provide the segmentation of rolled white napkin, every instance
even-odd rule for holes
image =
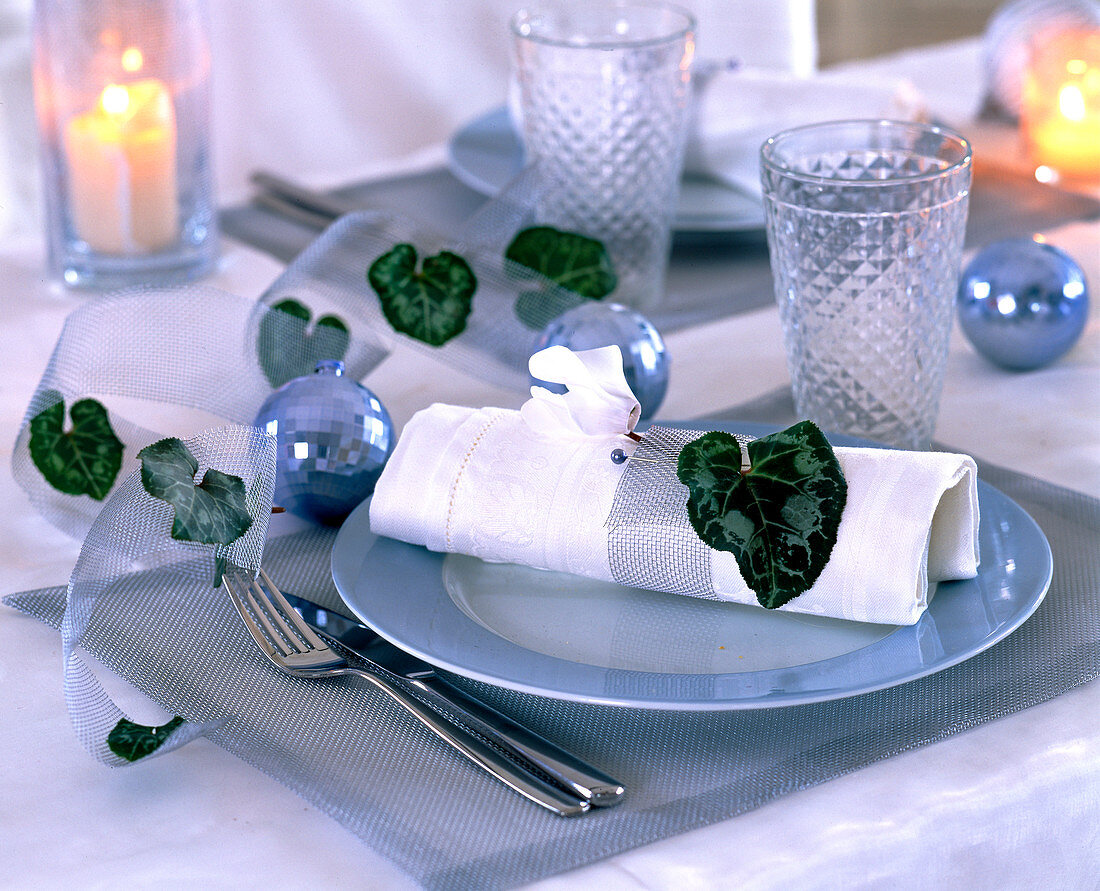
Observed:
[[[618,347],[574,353],[560,346],[532,356],[532,373],[539,379],[562,383],[571,389],[562,397],[538,387],[520,411],[493,408],[475,409],[437,404],[417,413],[407,424],[375,490],[369,513],[374,532],[439,551],[468,554],[489,562],[515,563],[613,582],[607,521],[624,466],[613,463],[609,454],[619,447],[629,455],[637,444],[627,436],[637,419],[637,404],[624,381]],[[831,559],[812,588],[783,606],[783,610],[861,621],[901,625],[915,623],[926,608],[932,583],[975,576],[978,563],[976,466],[969,456],[863,448],[835,449],[848,485],[847,502]],[[709,550],[713,588],[720,599],[758,606],[756,595],[746,585],[732,553]]]
[[[684,172],[712,178],[752,196],[760,196],[759,150],[766,139],[788,128],[824,121],[858,118],[920,119],[927,113],[918,92],[908,81],[868,82],[847,74],[818,74],[807,78],[770,70],[712,65],[702,67],[695,79],[693,123],[685,153]]]

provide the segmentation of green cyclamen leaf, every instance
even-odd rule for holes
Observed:
[[[124,445],[113,432],[105,407],[94,399],[84,399],[74,402],[70,410],[72,430],[64,432],[65,409],[64,402],[60,401],[39,413],[29,422],[30,436],[28,446],[32,461],[50,484],[60,492],[71,495],[86,494],[96,500],[103,500],[109,492],[121,468]],[[54,395],[61,400],[61,395],[54,390]]]
[[[379,297],[384,315],[395,330],[433,346],[440,346],[463,331],[472,308],[472,299],[478,282],[469,264],[459,255],[447,250],[424,258],[421,271],[417,270],[418,251],[410,244],[402,243],[376,259],[369,268],[367,275],[368,281]]]
[[[310,331],[311,310],[295,298],[286,298],[272,305],[260,320],[257,341],[258,358],[262,369],[272,387],[278,387],[295,378],[312,372],[319,361],[326,359],[340,360],[344,358],[350,343],[349,329],[340,317],[333,315],[322,315]]]
[[[194,485],[194,476],[198,469],[198,463],[182,441],[174,437],[164,439],[145,447],[137,454],[142,461],[142,482],[148,494],[172,504],[175,514],[171,534],[177,540],[226,545],[240,537],[253,523],[247,508],[245,487],[242,478],[211,468],[207,470],[199,484]]]
[[[546,225],[521,230],[506,249],[505,258],[535,272],[565,289],[590,299],[600,299],[615,290],[617,278],[608,252],[600,241],[574,232],[562,231]]]
[[[184,723],[184,718],[177,716],[163,725],[157,726],[140,725],[121,718],[106,738],[108,746],[114,754],[132,763],[147,756],[164,744],[171,732]]]
[[[742,449],[734,437],[722,432],[708,433],[685,446],[678,459],[678,478],[689,488],[688,515],[698,536],[712,548],[733,552],[745,580],[763,606],[776,609],[810,588],[827,564],[836,540],[848,492],[841,468],[828,441],[813,423],[806,420],[786,429],[748,443],[749,470],[742,472]]]

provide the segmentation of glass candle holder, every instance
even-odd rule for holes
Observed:
[[[1030,158],[1038,166],[1036,178],[1047,181],[1061,177],[1081,178],[1100,182],[1100,28],[1067,30],[1041,40],[1031,47],[1029,64],[1025,78],[1021,122]]]
[[[76,4],[59,0],[38,0],[34,18],[34,77],[46,206],[49,272],[71,286],[101,289],[192,280],[210,270],[217,255],[217,226],[210,153],[210,58],[208,25],[202,0],[85,0]]]

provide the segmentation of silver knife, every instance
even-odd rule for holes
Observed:
[[[319,192],[265,171],[254,171],[251,176],[251,182],[261,190],[253,198],[258,204],[312,228],[323,229],[341,216],[358,209]]]
[[[622,801],[625,794],[623,784],[546,739],[523,727],[502,713],[479,701],[437,676],[434,667],[388,642],[367,626],[297,596],[284,592],[286,599],[314,629],[359,657],[368,667],[376,666],[397,676],[437,706],[505,750],[520,763],[533,767],[560,786],[596,807],[610,807]]]

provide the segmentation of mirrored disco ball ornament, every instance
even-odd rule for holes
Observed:
[[[649,320],[638,312],[618,304],[589,301],[563,313],[545,327],[536,342],[534,353],[552,346],[561,345],[575,351],[617,345],[622,353],[626,380],[641,405],[641,418],[651,418],[663,402],[668,386],[670,360],[661,335]],[[532,377],[531,383],[563,394],[566,389],[563,385],[544,382]]]
[[[1038,368],[1056,360],[1072,347],[1084,328],[1088,311],[1087,285],[1081,267],[1061,249],[1032,239],[1022,238],[997,242],[980,251],[963,271],[958,291],[958,310],[961,327],[975,349],[995,364],[1011,370],[1028,370]]]
[[[315,372],[289,381],[265,399],[253,423],[277,437],[277,473],[273,502],[298,515],[330,525],[337,525],[372,492],[395,443],[393,424],[385,407],[368,388],[345,376],[343,362],[327,359],[317,364]]]

